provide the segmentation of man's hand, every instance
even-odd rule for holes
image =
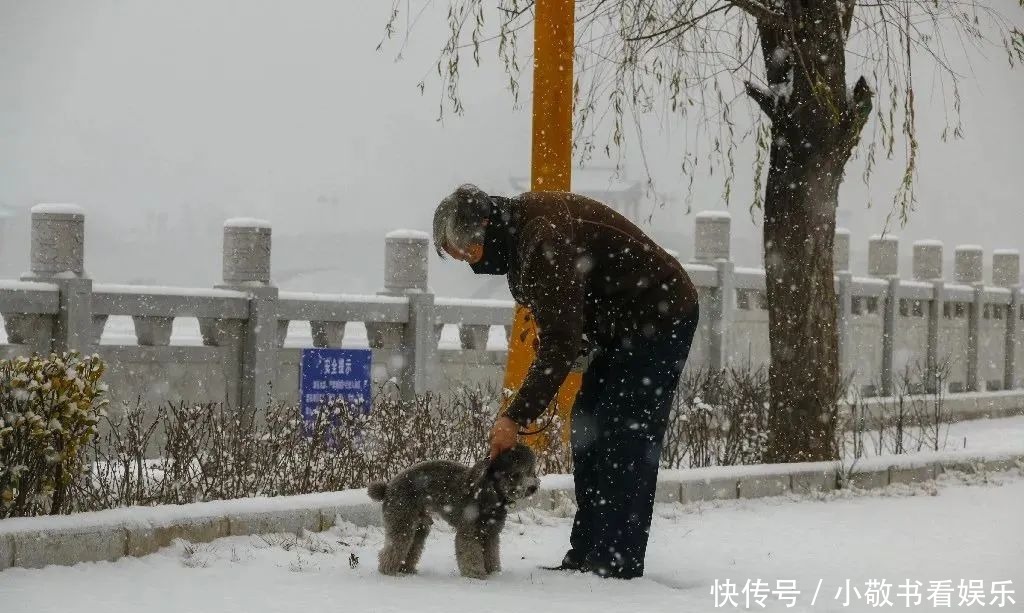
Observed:
[[[490,452],[489,457],[492,461],[502,452],[511,448],[516,444],[519,426],[516,422],[505,416],[499,416],[492,428],[490,435]]]

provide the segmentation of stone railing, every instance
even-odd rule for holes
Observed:
[[[993,286],[983,283],[983,252],[979,246],[958,246],[955,250],[955,272],[953,282],[943,281],[943,245],[936,241],[917,241],[913,247],[913,280],[898,278],[898,240],[894,237],[872,237],[869,242],[868,276],[856,278],[849,269],[849,233],[840,229],[836,234],[834,252],[835,279],[839,310],[838,325],[841,370],[852,375],[855,387],[866,396],[887,395],[893,391],[896,378],[906,371],[925,392],[942,383],[949,392],[1004,390],[1019,387],[1022,347],[1019,321],[1023,319],[1018,251],[1002,250],[994,252],[992,263]],[[715,270],[718,278],[714,288],[704,288],[711,303],[709,329],[721,325],[722,333],[712,329],[706,345],[710,352],[708,363],[715,366],[730,363],[766,364],[768,360],[767,313],[765,309],[765,279],[763,270],[736,268],[729,262],[727,252],[716,253]],[[698,260],[701,234],[698,229]]]
[[[374,377],[379,380],[393,379],[405,395],[445,388],[450,382],[500,384],[514,304],[506,301],[436,298],[428,286],[429,237],[417,231],[396,231],[386,236],[384,288],[375,295],[281,292],[270,282],[271,227],[258,219],[234,219],[224,223],[221,285],[208,289],[93,284],[84,267],[85,214],[73,205],[39,205],[32,210],[31,271],[17,281],[0,281],[0,308],[8,343],[0,345],[0,356],[73,349],[100,353],[109,363],[108,379],[115,399],[220,401],[261,405],[273,398],[291,402],[297,398],[300,346],[333,347],[360,345],[359,329],[374,352]],[[953,280],[943,281],[943,246],[933,240],[914,243],[912,281],[898,278],[898,241],[891,236],[870,239],[868,275],[855,277],[849,269],[849,234],[840,229],[835,240],[835,279],[839,302],[839,335],[842,368],[853,375],[856,388],[866,395],[887,395],[907,365],[920,364],[923,388],[943,384],[951,392],[1011,389],[1020,385],[1022,299],[1017,251],[993,252],[991,285],[983,284],[983,251],[973,246],[956,247]],[[766,365],[769,353],[764,270],[736,266],[730,256],[731,219],[725,213],[697,214],[694,258],[685,266],[701,294],[702,320],[691,353],[690,366]],[[445,326],[457,327],[457,342],[440,342]],[[308,325],[308,337],[296,332]],[[493,339],[492,330],[506,333]]]

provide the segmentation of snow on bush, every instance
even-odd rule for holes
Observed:
[[[100,360],[69,355],[1,362],[0,485],[4,498],[2,516],[87,511],[137,505],[176,504],[259,496],[284,496],[364,487],[371,480],[387,480],[416,462],[441,458],[468,465],[486,456],[488,433],[500,403],[497,391],[459,387],[402,401],[392,383],[378,387],[368,414],[345,404],[326,405],[305,420],[297,406],[277,403],[265,410],[214,404],[124,405],[108,413],[103,409]],[[768,383],[764,369],[691,370],[683,376],[668,420],[660,464],[671,469],[762,463],[767,445]],[[543,417],[529,429],[540,430],[547,444],[538,457],[541,473],[571,473],[571,451],[560,419]],[[867,413],[854,402],[853,431],[873,431],[882,442],[907,431],[911,422],[897,416],[896,427],[886,426],[894,412]],[[847,432],[841,427],[835,432],[837,455],[858,457]],[[913,422],[920,430],[941,419],[941,411],[923,412]],[[897,454],[909,447],[888,445]]]
[[[457,387],[442,394],[425,394],[410,400],[400,400],[390,383],[376,391],[368,414],[342,403],[326,405],[303,421],[299,407],[277,403],[264,410],[209,404],[128,405],[103,417],[99,435],[89,442],[90,471],[75,484],[72,510],[94,510],[135,505],[174,504],[249,497],[293,495],[364,487],[371,480],[388,480],[403,469],[423,460],[444,459],[469,465],[486,456],[488,435],[499,404],[496,393],[485,389]],[[568,472],[571,468],[569,447],[560,436],[550,436],[551,444],[540,455],[540,469],[545,472]],[[556,420],[546,431],[556,433],[562,428]]]
[[[81,474],[85,456],[84,447],[92,438],[107,401],[102,397],[107,388],[100,380],[106,366],[98,356],[83,357],[76,352],[59,355],[23,357],[0,361],[0,518],[65,512],[69,490]]]
[[[752,370],[732,368],[720,370],[700,369],[686,373],[681,382],[667,426],[661,465],[672,468],[698,467],[761,463],[767,443],[767,427],[769,391],[767,372],[761,368]]]
[[[276,403],[264,411],[217,404],[193,405],[127,406],[103,419],[102,434],[91,441],[88,452],[92,469],[76,486],[74,510],[93,510],[132,505],[175,504],[244,497],[289,495],[363,487],[370,480],[387,479],[414,463],[429,459],[447,459],[469,465],[487,454],[486,440],[497,403],[483,390],[456,389],[443,396],[425,395],[410,401],[400,400],[383,388],[376,393],[371,411],[365,414],[345,404],[326,405],[305,421],[297,406]]]

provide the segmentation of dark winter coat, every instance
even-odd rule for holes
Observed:
[[[510,292],[517,303],[528,306],[537,326],[539,341],[536,357],[520,389],[508,405],[506,414],[521,424],[538,417],[554,397],[577,357],[593,348],[611,347],[632,335],[652,337],[671,328],[671,322],[693,315],[697,306],[697,291],[680,263],[630,221],[606,205],[580,195],[558,192],[527,192],[515,198],[492,197],[492,210],[485,238],[483,259],[472,267],[478,273],[507,274]]]

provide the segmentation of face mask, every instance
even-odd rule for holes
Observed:
[[[503,215],[497,207],[492,204],[490,216],[485,231],[482,257],[476,264],[469,264],[474,274],[505,275],[509,269],[509,257],[510,253],[508,225]]]
[[[492,260],[485,258],[474,264],[470,264],[470,267],[475,274],[499,275],[503,275],[507,274],[509,267],[507,260],[502,262]]]

